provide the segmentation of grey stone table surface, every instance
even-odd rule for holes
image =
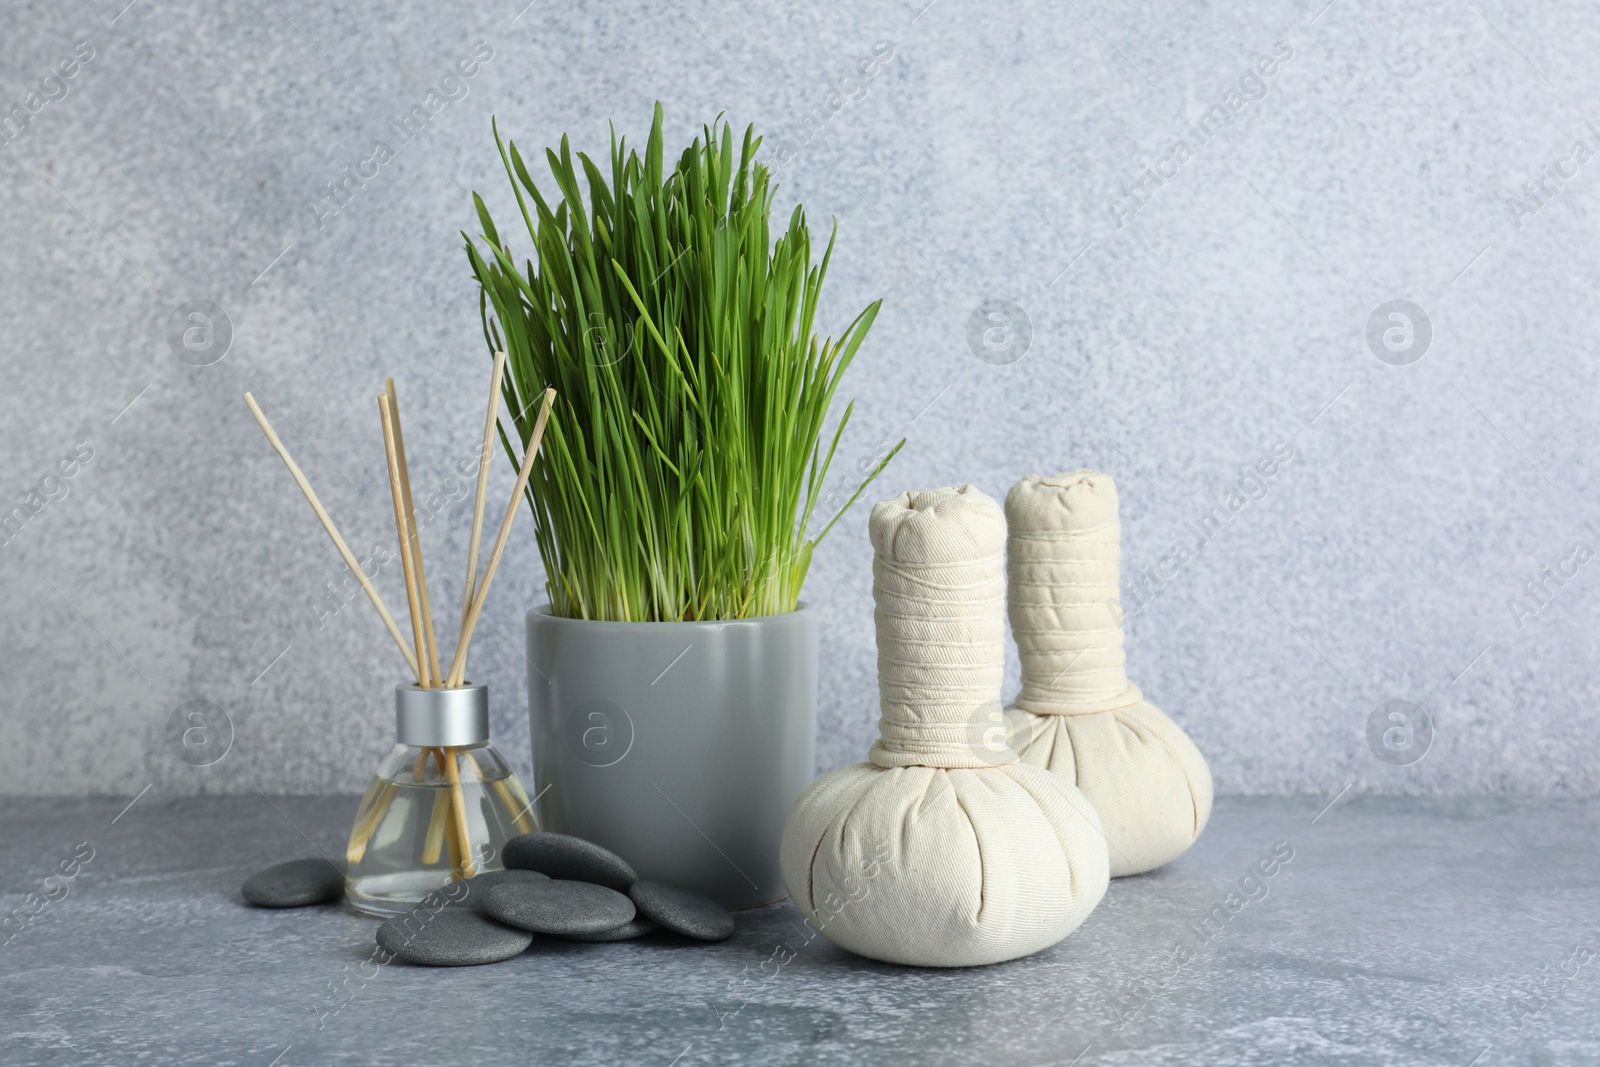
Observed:
[[[158,797],[0,800],[0,897],[8,922],[0,940],[0,1063],[233,1064],[269,1067],[332,1063],[731,1064],[1440,1064],[1600,1064],[1600,800],[1481,797],[1220,798],[1208,829],[1191,853],[1157,874],[1114,882],[1100,908],[1064,943],[1021,962],[961,971],[903,969],[857,958],[805,932],[789,903],[742,914],[736,936],[716,946],[647,940],[603,945],[542,943],[507,964],[447,970],[368,964],[377,922],[340,906],[269,912],[244,905],[238,886],[256,867],[322,849],[337,857],[356,801],[343,797]]]

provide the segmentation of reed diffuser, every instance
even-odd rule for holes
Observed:
[[[465,680],[465,662],[471,639],[530,479],[556,391],[545,389],[512,493],[480,576],[479,563],[487,491],[488,457],[496,431],[506,356],[496,352],[479,460],[465,582],[455,651],[447,663],[441,656],[413,504],[398,398],[392,378],[377,397],[412,638],[410,644],[296,463],[249,392],[244,398],[262,431],[285,464],[349,569],[357,578],[403,656],[415,682],[395,687],[397,743],[382,761],[357,810],[346,849],[346,898],[360,910],[383,915],[400,914],[448,882],[500,867],[502,846],[511,836],[536,829],[531,803],[512,770],[489,742],[487,688]]]

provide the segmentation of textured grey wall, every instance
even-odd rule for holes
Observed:
[[[1597,521],[1596,230],[1600,19],[1584,4],[1326,2],[981,4],[966,0],[808,4],[487,2],[234,5],[98,0],[91,5],[12,4],[1,39],[0,322],[4,331],[0,490],[28,519],[0,545],[0,791],[355,791],[392,736],[387,692],[404,669],[367,605],[324,598],[342,568],[238,397],[254,389],[362,556],[393,534],[372,396],[386,373],[399,379],[417,485],[449,493],[450,464],[472,454],[487,368],[458,230],[472,226],[467,189],[509,203],[488,130],[491,115],[530,149],[570,132],[578,146],[602,150],[607,120],[641,136],[659,96],[677,141],[720,112],[765,130],[786,194],[841,225],[828,309],[831,327],[880,294],[885,309],[845,389],[860,399],[834,482],[901,434],[910,442],[872,497],[969,480],[997,497],[1021,474],[1086,465],[1114,472],[1122,487],[1131,675],[1197,739],[1223,792],[1596,791]],[[876,722],[866,509],[859,504],[816,557],[807,596],[824,612],[821,768],[861,758]],[[472,673],[493,685],[498,742],[528,772],[520,618],[542,583],[529,523],[522,520],[477,645]],[[1426,708],[1435,731],[1426,759],[1401,768],[1374,758],[1367,722],[1390,699]],[[191,767],[174,754],[186,711],[213,705],[229,714],[232,747],[214,766]],[[187,353],[167,340],[176,309],[192,300],[220,305],[232,326],[228,348]],[[424,531],[436,574],[459,581],[469,505],[456,500]],[[969,341],[971,317],[986,300],[1016,304],[1015,330]],[[1392,299],[1421,306],[1430,330],[1381,338]],[[1283,442],[1295,455],[1270,478],[1241,483],[1241,470]],[[1237,508],[1198,551],[1194,525],[1238,487]],[[348,167],[377,173],[340,203],[326,194]],[[416,104],[431,110],[415,137],[395,128]],[[893,58],[849,81],[875,48]],[[379,581],[398,605],[399,574],[389,566]],[[511,477],[497,459],[496,500]]]

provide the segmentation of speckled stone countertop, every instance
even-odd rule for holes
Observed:
[[[912,970],[864,961],[803,933],[789,904],[741,914],[739,932],[725,944],[541,944],[508,964],[448,970],[367,965],[377,922],[341,907],[269,912],[244,905],[238,886],[254,868],[321,849],[338,856],[354,806],[353,798],[161,797],[0,800],[0,893],[11,923],[0,939],[0,1063],[236,1064],[269,1067],[332,1063],[724,1064],[1443,1064],[1600,1064],[1600,801],[1493,798],[1223,798],[1197,848],[1166,870],[1113,883],[1101,907],[1063,944],[1025,960],[967,971]],[[76,877],[46,882],[65,865]]]

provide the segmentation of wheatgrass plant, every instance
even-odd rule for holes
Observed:
[[[837,227],[816,264],[804,212],[798,206],[775,241],[768,230],[774,188],[768,168],[754,158],[760,142],[748,128],[739,146],[727,121],[706,128],[670,167],[664,155],[659,102],[642,158],[612,131],[610,181],[587,155],[571,153],[567,137],[546,155],[560,199],[540,193],[515,143],[495,137],[535,253],[520,270],[481,198],[475,196],[482,244],[463,234],[480,290],[480,309],[489,350],[507,352],[503,394],[519,440],[500,435],[514,465],[532,429],[533,403],[551,386],[558,394],[528,495],[554,613],[565,617],[627,621],[718,621],[794,611],[815,546],[898,450],[898,444],[815,536],[809,536],[827,473],[854,401],[825,440],[824,423],[839,383],[875,319],[881,300],[861,311],[838,339],[819,339],[812,329]]]

